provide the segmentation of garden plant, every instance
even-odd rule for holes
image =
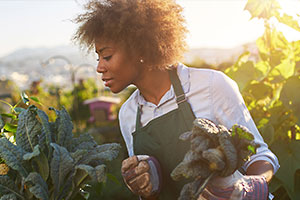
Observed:
[[[0,137],[0,156],[9,168],[8,174],[0,175],[0,199],[3,200],[23,199],[21,200],[38,199],[46,200],[75,199],[80,195],[87,200],[89,194],[83,191],[89,180],[100,182],[105,182],[106,178],[106,167],[105,162],[114,160],[119,153],[120,145],[116,143],[111,143],[98,145],[90,135],[86,134],[82,134],[78,137],[74,137],[72,132],[73,126],[71,119],[68,113],[65,109],[58,110],[49,108],[56,113],[56,119],[52,123],[45,112],[39,109],[35,105],[31,105],[26,109],[22,108],[12,107],[14,114],[9,115],[5,114],[3,116],[13,117],[17,123],[17,127],[13,137],[9,139],[5,136]],[[6,123],[1,116],[0,120],[2,132],[8,132],[5,128]],[[29,101],[29,99],[23,96],[23,99]]]
[[[300,199],[300,140],[300,92],[300,41],[288,41],[285,37],[283,33],[276,28],[276,23],[280,23],[290,27],[296,31],[300,32],[300,28],[299,24],[300,16],[291,16],[283,12],[279,4],[276,0],[268,0],[264,1],[252,0],[248,0],[245,9],[250,12],[252,18],[257,18],[264,21],[265,31],[263,35],[257,39],[256,43],[258,50],[258,57],[253,59],[253,55],[248,52],[243,53],[234,65],[224,71],[224,72],[237,82],[246,104],[254,120],[262,135],[272,151],[277,155],[280,164],[280,168],[273,179],[270,185],[270,191],[274,193],[276,199]]]

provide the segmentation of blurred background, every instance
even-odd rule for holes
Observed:
[[[187,38],[189,49],[182,62],[191,67],[208,68],[221,70],[237,82],[241,92],[256,124],[265,140],[273,151],[278,156],[281,166],[270,186],[270,191],[275,195],[275,199],[300,199],[300,91],[300,0],[176,0],[184,9],[184,13],[189,31]],[[91,199],[132,199],[130,192],[125,188],[120,175],[120,161],[128,155],[118,127],[117,115],[121,105],[136,88],[129,87],[118,95],[113,95],[108,89],[104,87],[100,76],[96,74],[96,55],[81,49],[70,40],[76,29],[76,25],[71,21],[82,9],[85,0],[0,0],[0,113],[8,113],[10,108],[5,102],[14,105],[20,101],[20,92],[25,92],[31,99],[32,103],[45,110],[51,106],[57,108],[65,107],[69,112],[74,123],[74,134],[78,135],[84,132],[88,132],[96,139],[99,144],[109,142],[117,142],[121,144],[123,149],[118,159],[109,164],[109,172],[114,178],[108,179],[107,184],[93,184],[89,191]]]

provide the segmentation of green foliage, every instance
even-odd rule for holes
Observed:
[[[297,124],[300,126],[300,93],[295,91],[300,91],[300,76],[293,76],[289,78],[288,78],[282,88],[280,96],[280,100],[281,100],[284,106],[293,111],[293,115],[294,114],[296,118],[298,118]]]
[[[16,131],[17,129],[18,115],[22,110],[22,108],[17,107],[18,105],[18,103],[14,106],[7,102],[2,100],[0,100],[0,102],[9,106],[10,108],[10,112],[12,113],[0,113],[0,137],[4,135],[6,133],[8,133],[8,135],[13,135]],[[13,139],[14,141],[14,138]]]
[[[257,17],[258,18],[269,19],[277,13],[280,8],[280,7],[279,3],[275,0],[266,0],[262,1],[258,0],[248,0],[248,2],[246,6],[245,5],[245,10],[247,10],[251,13],[252,17],[253,18]]]
[[[276,177],[281,181],[289,195],[291,199],[299,199],[300,192],[296,189],[297,187],[295,184],[296,180],[295,179],[295,175],[296,171],[300,169],[300,155],[299,153],[300,141],[290,141],[282,140],[284,141],[277,140],[279,141],[274,142],[271,147],[274,152],[278,157],[281,164],[281,166],[280,170],[276,173]]]
[[[290,199],[300,199],[299,187],[300,177],[296,175],[300,168],[300,159],[299,154],[300,144],[298,140],[300,133],[300,96],[298,91],[300,91],[300,41],[289,42],[285,37],[282,32],[278,31],[270,19],[274,19],[300,32],[298,21],[300,20],[281,12],[280,4],[275,0],[268,0],[264,1],[254,0],[249,0],[244,9],[250,12],[252,18],[264,19],[265,28],[265,32],[256,42],[259,52],[259,58],[255,61],[248,52],[243,53],[236,63],[224,72],[238,83],[246,104],[262,135],[272,150],[277,156],[281,166],[270,185],[270,190],[278,195],[278,198],[287,198],[284,193],[285,189]]]
[[[47,114],[35,106],[32,105],[22,111],[18,116],[18,124],[16,134],[16,144],[11,143],[5,136],[0,139],[0,156],[11,169],[8,175],[0,176],[0,195],[1,199],[39,199],[48,200],[74,199],[84,188],[88,181],[106,182],[106,167],[104,163],[112,160],[116,158],[120,149],[120,145],[116,143],[97,145],[91,136],[84,134],[77,138],[73,137],[72,131],[73,127],[70,117],[65,109],[59,110],[53,109],[57,116],[55,122],[49,122]]]

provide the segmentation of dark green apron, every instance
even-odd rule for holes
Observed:
[[[137,113],[136,130],[133,134],[133,146],[135,155],[145,155],[154,156],[159,162],[162,169],[163,183],[162,190],[159,197],[160,200],[176,200],[179,196],[181,188],[188,181],[185,180],[177,182],[173,181],[170,175],[172,171],[183,159],[190,146],[190,142],[179,140],[179,136],[183,133],[191,130],[195,117],[189,104],[187,101],[175,69],[169,72],[171,82],[175,91],[178,108],[150,121],[146,126],[142,127],[140,121],[141,113],[141,109],[139,106]]]

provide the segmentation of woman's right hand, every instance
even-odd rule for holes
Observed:
[[[156,159],[152,157],[146,156],[133,156],[123,160],[121,170],[124,181],[127,186],[133,193],[141,196],[146,199],[154,199],[158,194],[160,190],[161,180],[159,165]]]

